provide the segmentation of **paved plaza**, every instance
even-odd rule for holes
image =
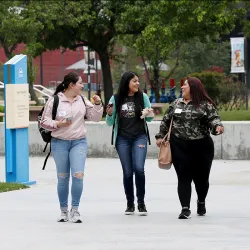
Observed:
[[[176,191],[176,176],[174,170],[166,171],[158,169],[156,159],[150,159],[146,160],[146,204],[149,212],[147,217],[141,217],[136,213],[132,216],[125,216],[124,212],[126,204],[123,190],[121,166],[118,159],[87,159],[84,183],[84,192],[82,198],[80,210],[83,224],[63,223],[56,222],[59,212],[56,190],[56,178],[55,165],[52,158],[48,159],[47,170],[41,171],[44,157],[30,157],[30,180],[36,180],[37,184],[28,189],[0,194],[0,250],[114,250],[185,250],[231,250],[250,249],[250,161],[214,161],[211,174],[210,189],[207,201],[207,216],[199,218],[196,214],[196,196],[194,191],[192,198],[192,220],[177,220],[180,209],[179,201]],[[0,180],[4,180],[4,158],[0,157]]]

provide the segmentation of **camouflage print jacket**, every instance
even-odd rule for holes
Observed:
[[[216,135],[216,128],[218,125],[223,126],[221,120],[215,107],[209,102],[203,101],[197,109],[192,103],[192,101],[186,104],[182,98],[174,101],[170,106],[164,115],[160,125],[160,129],[159,133],[155,137],[156,139],[164,137],[168,131],[170,124],[172,116],[173,118],[173,124],[171,133],[178,137],[182,139],[189,140],[199,139],[209,136],[211,131],[212,135]]]

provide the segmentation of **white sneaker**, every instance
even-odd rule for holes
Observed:
[[[61,214],[57,221],[60,222],[67,222],[68,220],[68,211],[61,211]]]
[[[70,214],[70,218],[69,218],[71,222],[76,223],[82,223],[80,216],[80,214],[78,210],[72,209],[71,208]]]

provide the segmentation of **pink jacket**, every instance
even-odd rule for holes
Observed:
[[[54,99],[52,96],[47,102],[42,116],[41,122],[41,126],[47,130],[52,131],[51,135],[56,138],[66,140],[73,140],[80,139],[86,137],[86,130],[84,116],[86,116],[89,121],[95,121],[97,122],[101,120],[103,113],[103,109],[102,105],[94,105],[88,100],[84,97],[85,102],[86,104],[86,108],[81,96],[77,96],[71,103],[62,92],[58,93],[59,100],[59,104],[57,110],[56,120],[52,120],[52,110]],[[55,121],[61,120],[69,116],[73,117],[71,126],[58,128]]]

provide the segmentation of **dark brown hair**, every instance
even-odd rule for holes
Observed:
[[[202,101],[207,101],[215,106],[215,104],[209,96],[206,91],[203,85],[199,79],[195,77],[188,77],[187,80],[188,83],[190,88],[190,94],[193,104],[197,107],[199,106]]]
[[[74,84],[74,86],[79,79],[79,75],[78,74],[74,72],[72,72],[68,73],[68,74],[64,76],[64,80],[58,85],[54,94],[55,95],[56,95],[60,92],[64,92],[69,86],[70,83]]]
[[[121,106],[125,99],[128,95],[129,90],[129,86],[130,80],[134,78],[136,76],[139,78],[138,74],[134,72],[130,71],[128,71],[123,74],[121,78],[117,94],[118,96],[118,102],[116,105],[118,108],[118,113],[120,110]],[[139,115],[141,104],[140,106],[142,99],[141,101],[142,93],[140,89],[134,94],[135,100],[136,111]]]

